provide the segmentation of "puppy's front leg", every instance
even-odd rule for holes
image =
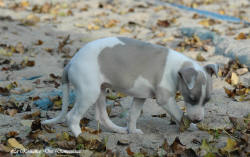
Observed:
[[[174,119],[177,123],[179,125],[181,121],[183,115],[183,111],[177,106],[175,99],[175,95],[173,94],[172,94],[165,89],[160,89],[156,94],[156,100],[159,105],[165,110],[167,111],[170,116],[174,118]]]
[[[170,114],[178,124],[179,124],[181,120],[183,115],[183,111],[181,110],[180,110],[179,106],[177,106],[176,102],[174,97],[170,97],[167,102],[166,104],[161,104],[159,105],[169,113],[167,114]]]

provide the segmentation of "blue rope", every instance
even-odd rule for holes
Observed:
[[[237,23],[241,23],[241,22],[245,24],[250,24],[250,22],[245,21],[240,19],[240,18],[235,17],[226,15],[223,15],[216,13],[204,10],[197,9],[185,6],[178,4],[172,3],[168,3],[169,5],[182,9],[189,11],[195,12],[202,15],[209,17],[214,18],[221,20]]]

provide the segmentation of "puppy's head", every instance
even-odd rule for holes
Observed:
[[[193,66],[186,67],[182,67],[178,73],[179,77],[179,89],[182,94],[183,95],[187,110],[187,115],[192,122],[195,123],[202,121],[204,117],[204,108],[205,104],[209,101],[212,90],[212,74],[215,74],[217,77],[218,69],[218,65],[214,64],[210,64],[203,67],[205,69],[200,71],[196,70]]]

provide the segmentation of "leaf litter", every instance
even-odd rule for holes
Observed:
[[[47,126],[41,126],[40,121],[40,116],[37,112],[25,115],[27,119],[33,119],[31,129],[33,131],[31,141],[29,146],[36,148],[50,146],[57,148],[57,147],[65,149],[75,149],[88,148],[90,152],[98,154],[99,153],[110,153],[110,151],[105,149],[105,143],[98,136],[100,130],[96,131],[87,127],[89,121],[84,119],[82,123],[83,136],[77,140],[66,132],[59,133],[59,135],[54,139],[49,140],[43,137],[46,134],[43,132],[56,133]],[[218,153],[213,151],[212,152],[211,141],[202,140],[201,145],[201,149],[206,150],[207,152],[206,156],[231,156],[229,154],[238,153],[241,149],[243,153],[249,136],[249,117],[245,117],[241,119],[234,117],[230,117],[230,121],[232,122],[234,127],[230,130],[226,130],[230,135],[226,143],[225,147],[220,148]],[[33,26],[42,21],[38,15],[36,14],[50,14],[54,16],[71,16],[75,13],[70,9],[73,9],[73,5],[67,4],[68,5],[56,3],[56,4],[47,3],[40,5],[31,6],[27,1],[23,1],[20,3],[13,3],[7,7],[11,9],[18,11],[24,10],[32,8],[33,13],[23,19],[24,25],[29,25]],[[249,88],[244,85],[241,85],[237,78],[241,75],[248,72],[247,68],[243,66],[238,66],[241,68],[235,68],[237,71],[231,71],[231,66],[229,69],[228,82],[235,88],[230,92],[237,96],[249,94]],[[169,146],[166,140],[163,149],[170,154],[167,156],[180,156],[177,154],[182,154],[182,156],[198,156],[194,150],[188,149],[181,143],[179,138],[176,138],[174,142]],[[198,50],[207,51],[206,45],[212,45],[209,41],[202,41],[194,35],[193,37],[187,38],[179,44],[180,49],[185,50]],[[104,28],[120,27],[118,33],[123,34],[130,34],[134,31],[127,25],[122,25],[122,21],[114,19],[105,20],[95,26],[92,27],[88,30],[98,30]],[[13,64],[11,60],[5,60],[2,65],[8,65],[2,69],[6,71],[19,70],[23,68],[35,66],[35,62],[24,60],[11,67],[9,64]],[[13,53],[21,54],[26,53],[27,48],[26,48],[20,43],[5,49],[3,51],[6,56],[12,56]],[[3,107],[3,111],[11,110],[21,112],[20,107],[23,104],[9,101],[7,105],[9,107]],[[47,51],[51,52],[56,49],[60,52],[65,53],[65,47],[68,43],[68,41],[64,42],[67,37],[60,42],[58,47]],[[203,19],[200,24],[208,27],[219,23],[210,19]],[[14,144],[23,143],[19,140],[15,131],[10,133],[7,137],[11,141],[18,141]],[[143,4],[126,10],[129,10],[126,12],[136,12],[136,9],[145,9],[150,8],[150,5]],[[169,19],[160,21],[158,26],[165,28],[170,26],[175,22],[171,22]],[[244,40],[248,39],[249,33],[241,33],[236,36],[235,40]],[[147,156],[147,153],[140,150],[140,152],[134,152],[128,147],[132,156]],[[2,87],[0,89],[0,93],[4,93],[5,95],[9,95],[11,90],[16,88]],[[114,9],[112,5],[107,5],[103,4],[102,7],[110,8],[113,13],[125,14],[117,9]],[[196,2],[189,5],[195,8],[204,3],[213,3],[213,1],[207,1],[203,2]],[[58,104],[59,109],[61,106],[61,97],[53,97],[54,104]],[[224,132],[221,130],[217,130],[207,129],[216,136]],[[8,151],[7,143],[5,143],[0,145],[0,150]],[[79,10],[86,12],[92,8],[86,5]],[[159,6],[154,8],[155,13],[167,8]],[[59,77],[55,75],[50,75],[50,81],[53,80],[58,81]],[[34,44],[37,46],[43,45],[43,40],[38,40]],[[155,37],[163,37],[167,34],[161,33]],[[197,60],[202,61],[207,59],[198,56]],[[240,132],[241,136],[239,137],[234,134]],[[1,6],[6,6],[4,3],[0,3]],[[55,84],[53,83],[48,81],[47,84]],[[117,100],[117,97],[112,97],[112,99]],[[127,141],[122,141],[126,145],[127,145]],[[223,72],[224,75],[227,72]],[[243,123],[244,121],[244,125],[240,125]]]

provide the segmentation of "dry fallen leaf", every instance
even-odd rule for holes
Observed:
[[[7,109],[8,116],[9,114],[12,118],[17,112],[17,109]]]
[[[7,140],[9,146],[13,148],[22,149],[22,150],[26,148],[21,144],[14,138],[9,138],[8,141]]]
[[[238,75],[243,75],[247,73],[248,72],[248,68],[239,68],[241,69],[237,69],[236,72]]]
[[[176,137],[174,141],[170,146],[173,152],[178,154],[184,152],[184,151],[186,148],[186,146],[181,143],[179,137]]]
[[[0,7],[5,7],[5,2],[4,4],[3,0],[0,0]]]
[[[110,28],[116,26],[116,24],[119,22],[117,20],[113,19],[111,20],[110,20],[106,23],[104,25],[105,28]]]
[[[7,153],[11,152],[12,148],[8,146],[6,146],[2,144],[0,144],[0,152],[6,152]],[[0,153],[0,155],[1,155],[1,154]]]
[[[196,57],[196,60],[202,62],[207,60],[201,55],[201,54],[200,52]]]
[[[235,72],[232,72],[231,77],[231,84],[233,85],[237,85],[239,82],[239,78]]]
[[[235,38],[236,40],[240,40],[247,39],[247,35],[246,34],[241,32],[241,33],[238,34]]]
[[[24,52],[24,47],[22,43],[20,42],[19,41],[15,47],[15,52],[23,54]]]
[[[124,27],[121,27],[120,30],[120,34],[125,34],[130,33],[132,32],[128,29]]]
[[[6,96],[10,95],[10,93],[9,89],[4,87],[0,87],[0,95]]]
[[[38,46],[42,45],[43,43],[43,41],[41,40],[37,40],[34,44]]]
[[[88,24],[87,29],[90,30],[99,30],[100,28],[101,27],[95,24]]]
[[[170,22],[167,20],[158,20],[157,22],[157,26],[164,27],[169,27],[170,26]]]
[[[33,14],[28,15],[23,21],[23,24],[26,25],[30,25],[30,26],[34,25],[39,22],[40,22],[40,17],[37,16]]]
[[[190,119],[186,116],[184,115],[183,114],[180,124],[180,128],[178,129],[182,132],[183,132],[189,128],[191,123]]]
[[[126,149],[127,153],[129,156],[133,156],[135,153],[131,151],[130,147],[127,147]]]
[[[205,27],[207,27],[220,23],[220,22],[213,19],[203,19],[205,20],[201,20],[198,24],[200,24],[204,26]]]
[[[40,111],[39,110],[30,114],[27,114],[23,116],[23,119],[34,119],[40,117]]]
[[[14,131],[11,131],[7,133],[7,137],[9,138],[13,138],[18,135],[18,132]]]
[[[220,149],[223,154],[227,154],[232,152],[238,149],[237,146],[236,148],[237,143],[234,139],[230,138],[228,138],[227,141],[227,145],[223,148]]]
[[[225,93],[229,96],[227,97],[234,98],[235,97],[235,93],[231,90],[230,90],[225,87],[224,88]]]
[[[24,0],[22,0],[20,4],[21,4],[22,7],[28,7],[30,5],[28,1]]]

